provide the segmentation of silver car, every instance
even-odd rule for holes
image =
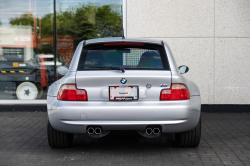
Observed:
[[[148,138],[154,138],[158,137],[163,133],[175,133],[175,139],[178,146],[185,147],[195,147],[199,145],[201,134],[201,121],[200,117],[201,103],[199,88],[195,83],[181,75],[185,73],[189,70],[187,66],[183,66],[177,67],[174,59],[167,45],[162,41],[139,39],[111,38],[85,40],[79,44],[76,50],[69,69],[62,67],[58,67],[58,72],[66,75],[51,85],[48,91],[47,101],[48,117],[48,141],[50,146],[54,148],[59,148],[68,147],[72,144],[73,138],[73,133],[86,133],[89,137],[99,138],[107,135],[113,130],[135,130],[141,135]]]

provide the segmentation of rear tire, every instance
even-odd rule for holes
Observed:
[[[201,137],[201,119],[200,119],[197,125],[193,130],[185,132],[180,133],[176,133],[175,136],[175,140],[178,146],[181,147],[197,147],[199,145]]]
[[[47,132],[48,142],[50,146],[50,147],[55,148],[68,148],[72,145],[73,141],[73,134],[69,133],[62,132],[57,130],[52,127],[49,121],[48,120],[47,127]]]

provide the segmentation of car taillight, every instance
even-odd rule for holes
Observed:
[[[77,89],[75,84],[64,84],[60,89],[60,90],[58,94],[58,99],[60,100],[77,101],[88,101],[87,94],[86,90]]]
[[[185,84],[175,83],[176,84],[172,84],[170,89],[163,89],[161,92],[160,100],[185,100],[190,99],[190,96],[189,91],[186,85]]]

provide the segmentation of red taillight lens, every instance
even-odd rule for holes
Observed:
[[[77,89],[75,84],[64,84],[60,89],[59,93],[58,94],[58,99],[60,100],[77,101],[88,101],[87,96],[87,92],[84,90]]]
[[[178,84],[172,84],[170,89],[163,89],[161,92],[160,100],[185,100],[190,99],[190,96],[189,91],[185,84],[181,84],[177,83]]]

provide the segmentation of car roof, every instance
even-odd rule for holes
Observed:
[[[160,40],[149,39],[141,38],[129,38],[115,37],[111,37],[109,38],[100,38],[87,40],[85,41],[85,45],[97,43],[114,42],[139,42],[146,43],[157,44],[162,45],[162,41]]]

